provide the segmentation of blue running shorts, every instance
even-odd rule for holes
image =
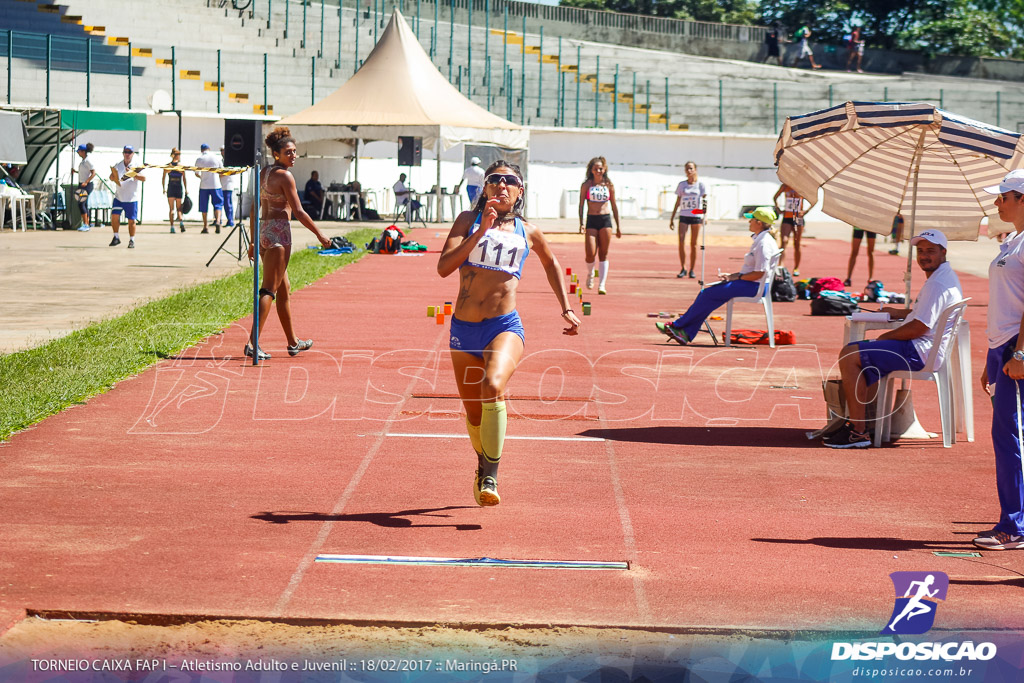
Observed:
[[[113,215],[123,212],[126,220],[132,221],[137,220],[138,214],[138,202],[123,202],[117,199],[113,199],[111,211]]]
[[[214,210],[222,210],[224,203],[224,197],[222,189],[201,189],[199,195],[199,207],[200,213],[207,213],[210,201],[212,201]]]
[[[512,332],[518,335],[525,342],[525,332],[518,312],[514,310],[510,313],[476,322],[468,322],[452,317],[450,332],[450,349],[467,353],[483,359],[483,350],[500,334],[504,332]]]

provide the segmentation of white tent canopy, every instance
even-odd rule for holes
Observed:
[[[307,109],[282,119],[279,123],[289,127],[297,143],[329,139],[395,140],[400,136],[422,137],[424,147],[439,147],[444,151],[463,142],[489,143],[509,148],[527,148],[529,135],[527,129],[488,112],[465,97],[440,73],[423,49],[399,11],[395,9],[388,25],[374,49],[359,70],[335,92]]]

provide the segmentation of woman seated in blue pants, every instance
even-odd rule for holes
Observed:
[[[743,216],[748,219],[753,242],[744,259],[743,265],[738,273],[720,274],[721,282],[704,289],[685,313],[670,324],[656,323],[657,329],[683,346],[693,340],[709,315],[731,299],[738,297],[751,297],[759,295],[760,283],[773,257],[779,250],[776,240],[770,231],[778,216],[772,207],[760,207]]]

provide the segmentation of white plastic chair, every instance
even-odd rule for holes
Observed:
[[[36,196],[33,194],[24,192],[14,197],[14,204],[20,210],[22,223],[22,232],[26,231],[28,221],[30,221],[34,230],[38,229],[37,219]]]
[[[772,257],[759,285],[759,296],[747,297],[737,297],[729,300],[727,304],[725,337],[724,342],[727,347],[731,346],[732,319],[734,303],[746,303],[761,304],[764,308],[770,348],[775,348],[774,321],[772,308],[771,289],[773,279],[782,255],[781,250]]]
[[[947,307],[939,317],[934,330],[944,331],[951,320],[950,332],[933,344],[923,367],[920,371],[893,371],[880,381],[875,403],[876,416],[873,441],[875,447],[891,439],[891,421],[894,408],[890,408],[894,394],[894,383],[896,379],[935,381],[937,385],[944,447],[949,448],[955,443],[956,422],[956,412],[963,403],[954,400],[954,379],[952,375],[952,354],[959,353],[955,346],[960,325],[969,297]],[[940,347],[943,351],[944,361],[940,366],[938,362]],[[963,391],[971,391],[971,386],[964,386]]]
[[[21,231],[26,231],[28,222],[30,215],[33,223],[33,228],[36,229],[35,216],[32,210],[34,207],[34,197],[29,194],[25,194],[19,191],[15,191],[5,193],[5,198],[9,205],[11,212],[11,222],[13,231],[17,233],[20,214]]]
[[[377,199],[377,192],[373,189],[363,190],[364,199],[366,203],[366,208],[371,208],[376,211],[380,212]]]

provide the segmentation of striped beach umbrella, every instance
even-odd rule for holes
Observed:
[[[1024,167],[1024,146],[1020,134],[959,116],[926,103],[848,102],[827,109],[787,118],[774,151],[778,178],[805,197],[817,197],[819,188],[823,191],[822,209],[826,214],[862,229],[888,235],[898,210],[903,214],[910,237],[926,229],[939,229],[951,240],[977,240],[982,219],[988,216],[990,233],[1011,231],[1012,226],[999,220],[993,197],[981,188],[998,184],[1008,171]]]

